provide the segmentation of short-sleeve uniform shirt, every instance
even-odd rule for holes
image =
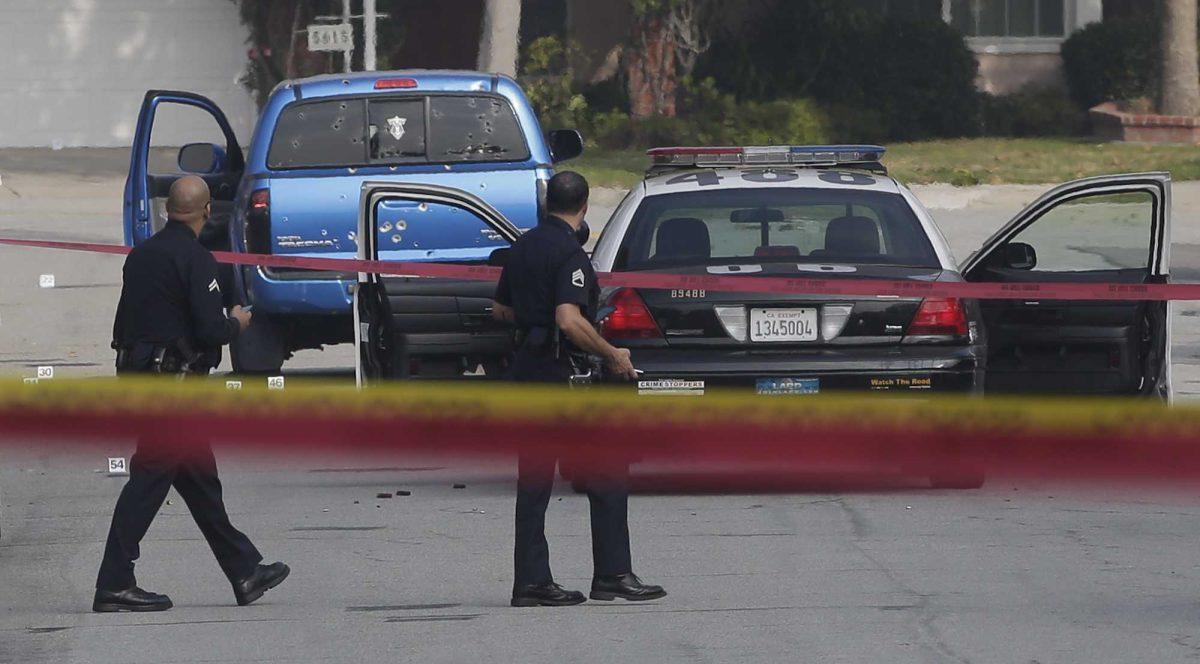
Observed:
[[[595,271],[585,251],[579,243],[571,226],[560,218],[549,215],[514,243],[507,263],[502,272],[494,300],[499,303],[514,308],[517,327],[526,330],[537,327],[553,328],[555,324],[555,310],[558,305],[569,303],[579,305],[586,319],[594,316],[598,306],[599,287]]]

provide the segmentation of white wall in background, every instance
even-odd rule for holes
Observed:
[[[257,113],[248,92],[237,82],[247,63],[246,31],[239,21],[236,5],[228,0],[0,0],[0,147],[106,147],[129,146],[142,97],[148,88],[183,89],[208,96],[221,105],[244,144]],[[155,133],[156,144],[175,145],[211,135],[211,128],[203,116],[193,113]]]

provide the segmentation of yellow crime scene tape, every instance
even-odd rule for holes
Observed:
[[[702,396],[646,396],[616,384],[570,389],[503,382],[409,382],[384,384],[360,390],[344,382],[289,378],[286,389],[268,389],[263,382],[244,381],[245,389],[229,390],[220,380],[141,378],[53,379],[32,384],[0,380],[0,444],[25,445],[32,438],[53,438],[66,443],[122,436],[156,437],[168,445],[174,436],[231,438],[276,449],[327,447],[354,453],[357,449],[434,450],[466,456],[539,448],[562,451],[575,445],[599,454],[657,454],[684,462],[693,454],[729,461],[765,456],[804,459],[843,455],[862,461],[931,462],[949,446],[980,459],[1025,463],[1025,469],[1056,474],[1054,463],[1079,463],[1062,471],[1120,472],[1127,463],[1151,463],[1138,472],[1200,473],[1200,405],[1169,405],[1153,399],[1051,399],[1040,397],[930,395],[917,398],[881,394],[758,395],[738,390],[710,390]],[[1067,452],[1081,459],[1062,459]]]

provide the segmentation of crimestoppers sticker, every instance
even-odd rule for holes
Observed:
[[[704,394],[705,384],[704,380],[658,379],[653,380],[638,380],[638,395],[672,395],[699,396]]]

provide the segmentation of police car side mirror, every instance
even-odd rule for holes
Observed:
[[[489,256],[487,263],[489,266],[498,267],[503,267],[507,265],[511,249],[507,247],[503,247],[494,250]]]
[[[577,130],[564,129],[549,131],[548,140],[552,163],[560,163],[582,155],[584,147],[582,136]]]
[[[1037,264],[1037,258],[1035,249],[1029,244],[1018,242],[1014,242],[1007,244],[1004,248],[1004,267],[1016,270],[1032,270]]]
[[[202,175],[218,173],[225,169],[226,159],[226,154],[223,148],[214,144],[206,143],[192,143],[184,146],[180,149],[178,156],[178,166],[182,172]]]

